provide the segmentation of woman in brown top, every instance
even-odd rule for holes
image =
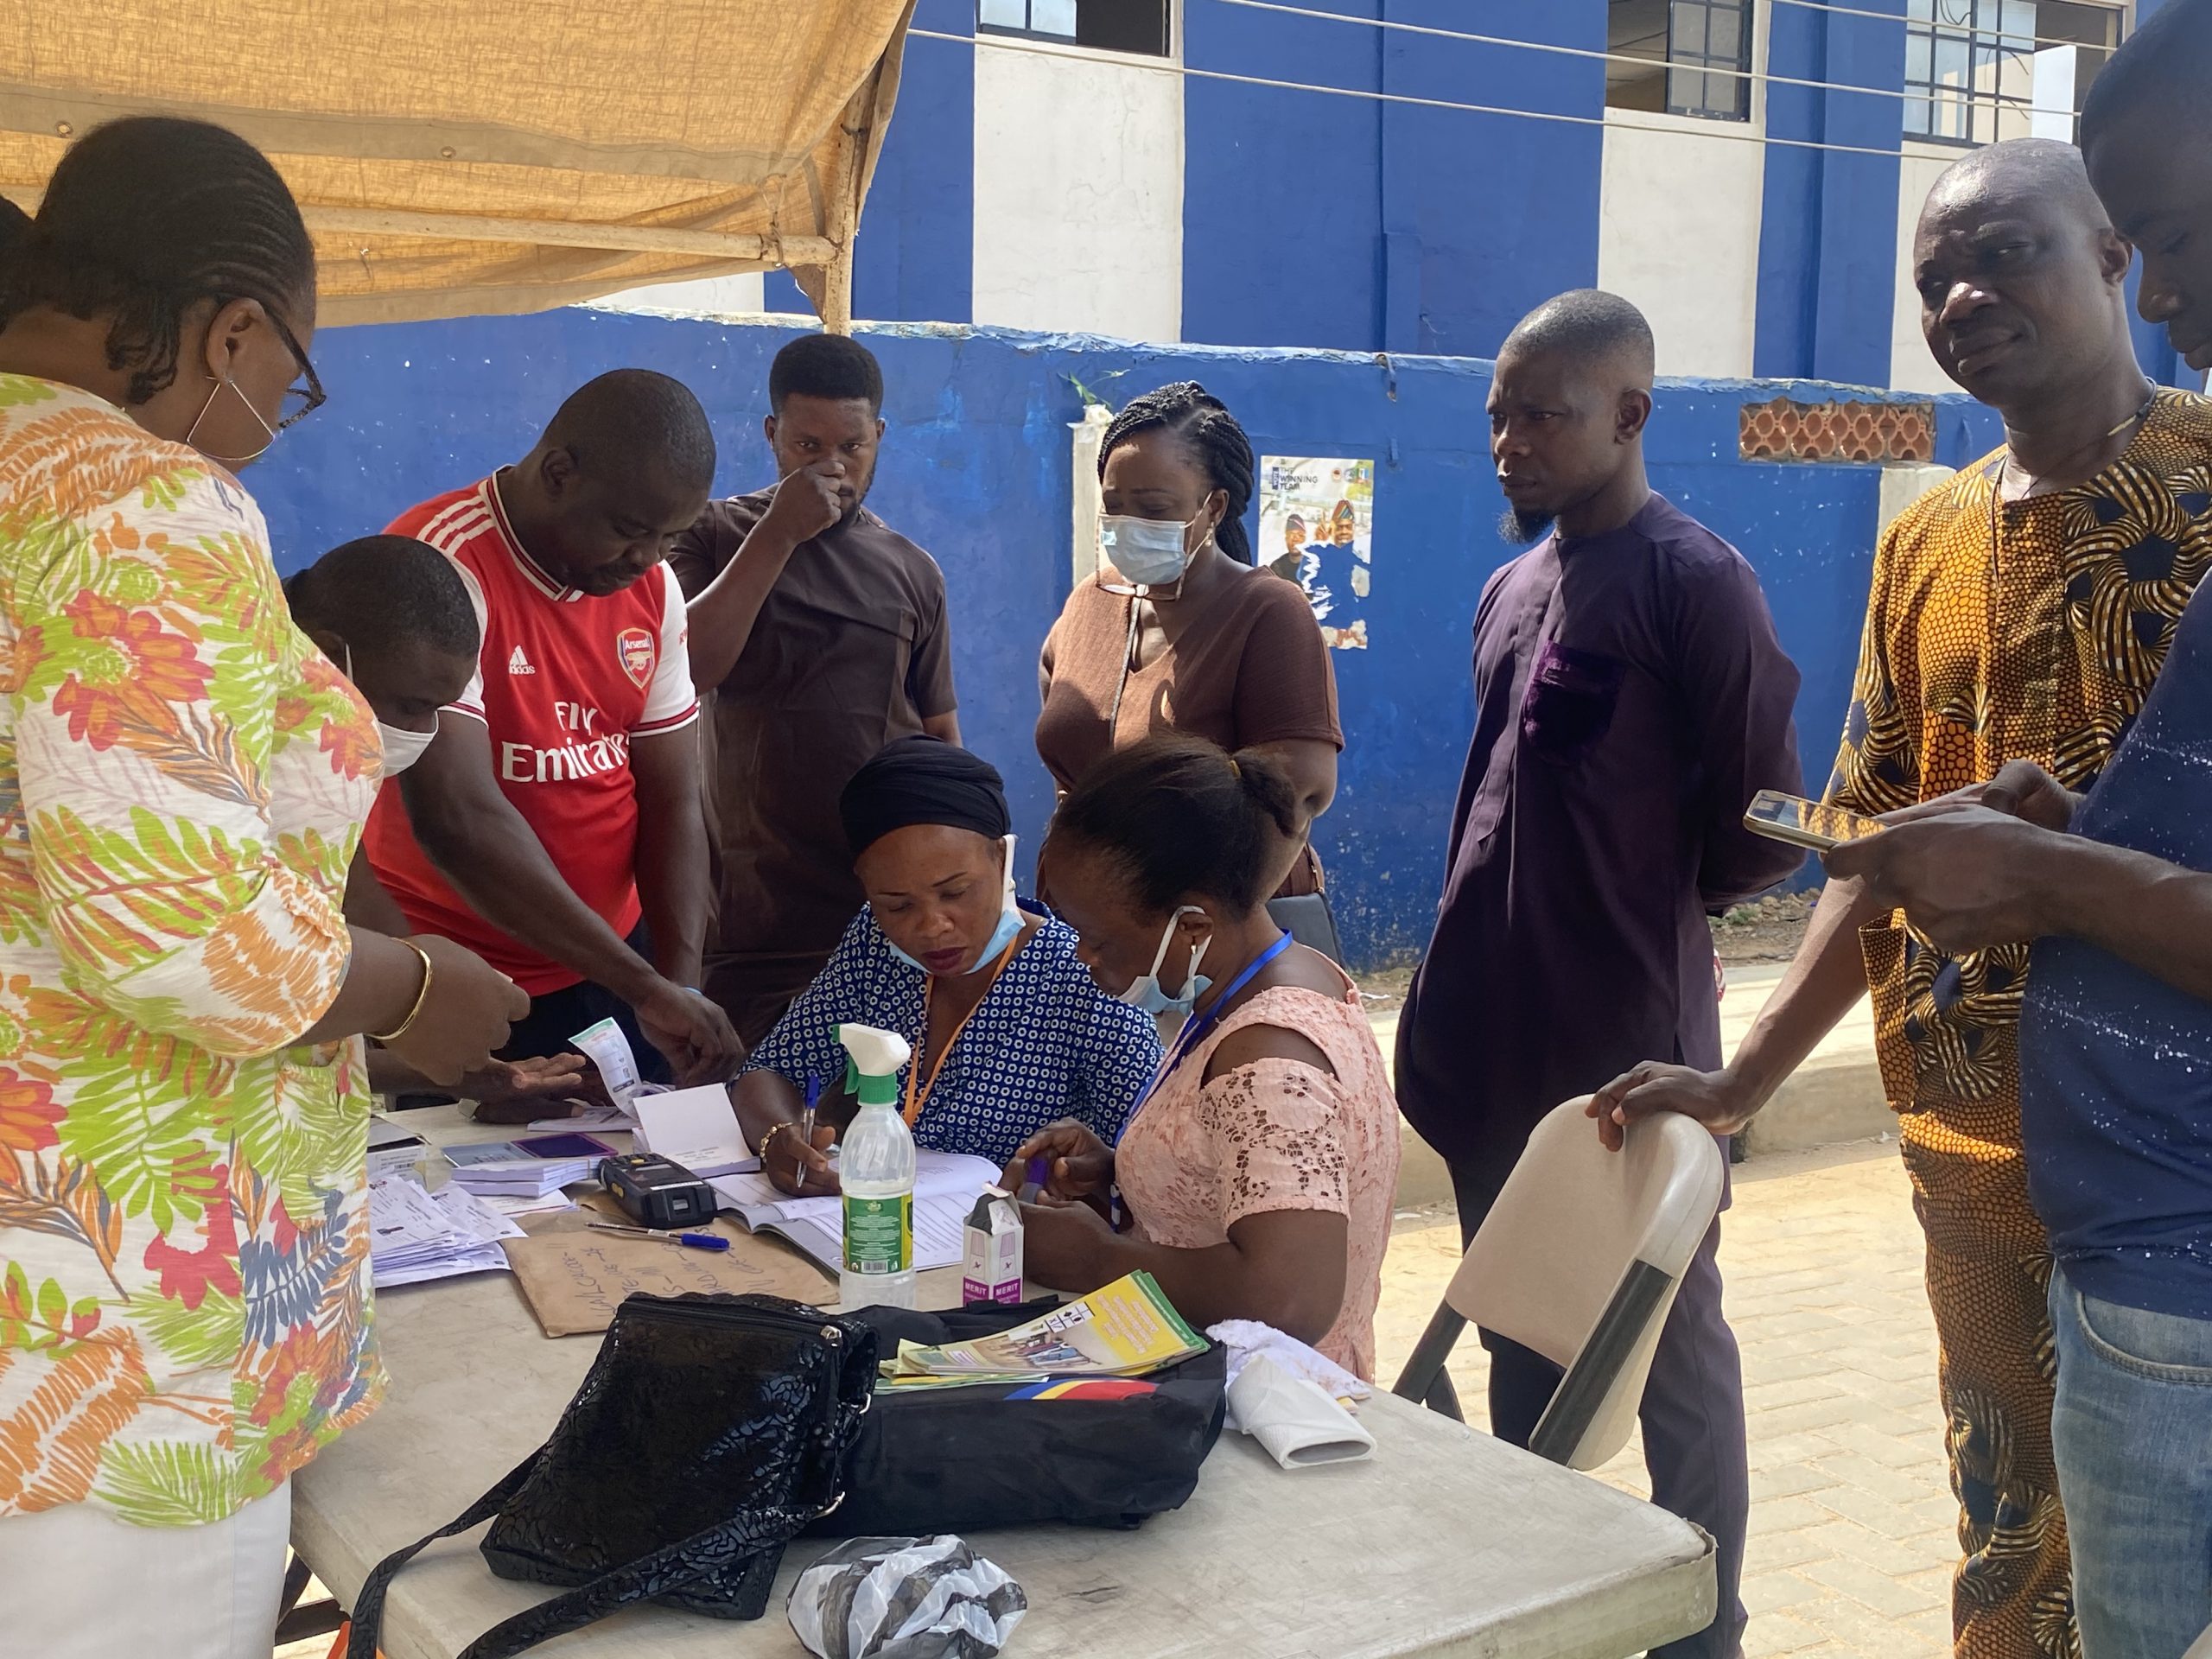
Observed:
[[[1322,877],[1306,832],[1332,800],[1343,738],[1328,653],[1302,589],[1253,564],[1243,518],[1250,498],[1255,461],[1248,438],[1224,405],[1194,381],[1168,385],[1132,401],[1109,425],[1101,447],[1100,571],[1077,586],[1045,644],[1039,669],[1044,704],[1035,734],[1039,753],[1063,795],[1104,756],[1164,729],[1198,734],[1231,752],[1260,748],[1281,764],[1297,790],[1298,835],[1282,847],[1281,897],[1319,891]]]

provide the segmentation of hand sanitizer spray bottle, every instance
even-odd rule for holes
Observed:
[[[836,1033],[850,1058],[850,1078],[860,1108],[842,1135],[838,1172],[842,1188],[843,1262],[840,1280],[841,1303],[848,1310],[869,1305],[910,1308],[916,1306],[912,1211],[917,1155],[912,1134],[898,1109],[897,1074],[911,1056],[910,1044],[894,1033],[846,1022]]]

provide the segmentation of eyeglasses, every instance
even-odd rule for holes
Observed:
[[[290,386],[283,394],[283,413],[272,429],[272,435],[291,427],[321,407],[327,400],[327,395],[309,359],[290,328],[270,311],[269,320],[296,361],[300,376],[305,384]]]

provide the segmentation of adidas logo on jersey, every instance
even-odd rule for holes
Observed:
[[[527,658],[522,647],[518,645],[514,647],[509,659],[508,667],[511,675],[529,675],[537,673],[536,670]]]

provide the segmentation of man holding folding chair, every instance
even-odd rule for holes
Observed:
[[[1589,289],[1554,298],[1520,323],[1500,352],[1490,404],[1492,453],[1508,502],[1507,536],[1539,544],[1501,569],[1484,588],[1475,620],[1476,728],[1451,832],[1445,890],[1433,936],[1402,1015],[1395,1072],[1402,1109],[1451,1166],[1463,1231],[1472,1237],[1541,1116],[1654,1051],[1717,1065],[1720,1043],[1707,912],[1751,896],[1793,873],[1800,855],[1745,830],[1740,816],[1757,789],[1801,786],[1791,711],[1799,677],[1779,645],[1755,575],[1736,551],[1649,488],[1640,445],[1652,404],[1653,339],[1644,319],[1624,299]],[[1745,1614],[1737,1599],[1749,1503],[1740,1361],[1722,1314],[1716,1221],[1685,1273],[1654,1358],[1640,1413],[1655,1501],[1704,1528],[1715,1539],[1719,1611],[1708,1630],[1655,1651],[1672,1658],[1726,1659],[1738,1652]],[[1557,1386],[1560,1370],[1531,1350],[1487,1331],[1492,1432],[1525,1446]]]

